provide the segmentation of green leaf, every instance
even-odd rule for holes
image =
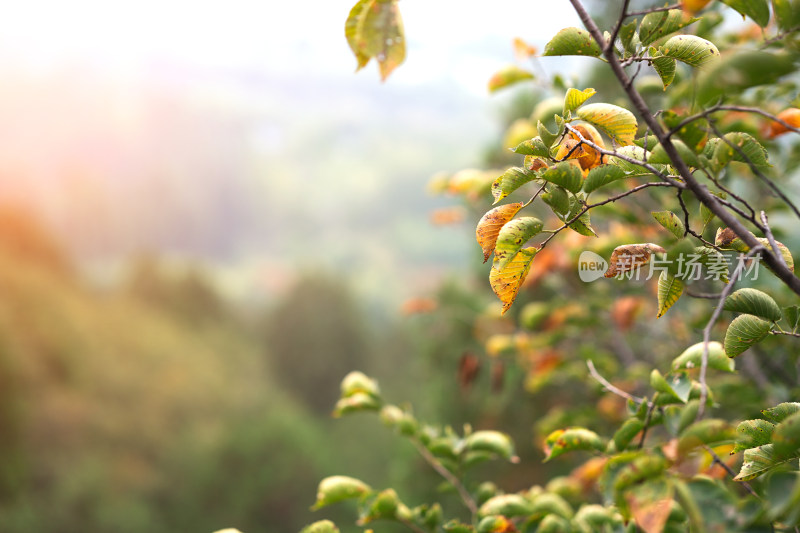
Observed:
[[[677,66],[676,59],[672,57],[660,56],[654,57],[651,64],[661,79],[664,89],[671,85],[675,77]],[[651,57],[653,57],[653,52],[651,52]]]
[[[681,239],[685,236],[685,228],[682,220],[671,211],[655,211],[650,213],[656,221],[663,227],[673,234],[676,238]]]
[[[702,67],[720,57],[719,49],[712,43],[702,38],[692,35],[679,35],[671,38],[658,49],[665,57],[671,57],[697,68]]]
[[[744,451],[744,460],[740,471],[733,481],[748,481],[786,462],[795,457],[786,457],[780,456],[775,452],[773,444],[768,444],[746,450]]]
[[[372,57],[377,60],[382,80],[386,79],[405,59],[405,39],[402,21],[396,0],[361,0],[352,8],[345,25],[345,34],[349,44],[358,61],[358,69],[363,68]]]
[[[749,134],[742,132],[731,132],[724,135],[723,139],[714,143],[715,148],[713,153],[712,160],[717,168],[722,168],[731,161],[735,161],[745,163],[749,161],[758,167],[766,167],[770,166],[766,149],[754,138]]]
[[[589,32],[575,27],[572,27],[563,29],[557,33],[555,37],[546,44],[543,55],[548,56],[579,55],[596,57],[601,55],[601,49]]]
[[[591,226],[589,211],[586,211],[569,225],[570,229],[584,236],[597,236]],[[570,199],[570,210],[564,218],[565,222],[572,220],[583,208],[583,205],[578,196],[572,196]]]
[[[583,106],[577,110],[577,115],[580,119],[590,123],[602,130],[610,137],[616,140],[619,144],[626,145],[632,144],[636,134],[638,126],[635,116],[629,111],[621,107],[605,103],[596,103]]]
[[[676,148],[682,157],[687,157],[689,152],[693,154],[705,144],[708,136],[705,126],[702,122],[698,120],[692,121],[678,128],[678,125],[687,117],[676,113],[667,109],[660,115],[665,125],[671,130],[676,130],[676,136],[685,143],[687,149],[685,152],[673,139],[673,144]]]
[[[772,436],[772,441],[775,453],[782,456],[795,456],[800,455],[800,413],[794,413],[775,426]]]
[[[636,484],[659,477],[668,468],[669,464],[666,459],[658,455],[640,455],[634,459],[631,463],[622,468],[617,475],[613,485],[614,492],[620,495],[624,491]]]
[[[358,524],[363,525],[381,519],[388,520],[396,519],[398,511],[401,506],[405,507],[399,499],[398,495],[394,489],[389,488],[382,491],[373,497],[366,508],[360,514]]]
[[[639,29],[639,37],[642,45],[646,46],[655,41],[679,30],[698,20],[699,19],[693,17],[687,18],[683,10],[679,9],[673,9],[671,10],[646,14]]]
[[[591,169],[583,183],[583,190],[588,194],[608,184],[626,177],[625,171],[619,166],[606,164]]]
[[[539,176],[542,179],[560,186],[573,193],[577,193],[581,188],[583,184],[582,172],[578,166],[567,161],[563,161],[543,171]]]
[[[464,441],[464,449],[468,451],[482,451],[489,452],[505,459],[513,461],[515,459],[514,446],[512,440],[507,434],[491,430],[484,430],[475,432],[466,437]]]
[[[542,194],[541,197],[544,202],[552,208],[552,209],[560,218],[564,216],[569,212],[570,206],[570,199],[566,190],[558,186],[553,186],[549,191]]]
[[[332,476],[324,479],[319,483],[316,502],[312,509],[315,510],[331,504],[350,499],[357,499],[371,492],[371,488],[363,482],[354,478],[346,476]]]
[[[544,124],[540,120],[537,123],[537,129],[539,136],[547,147],[552,147],[554,142],[561,136],[558,131],[555,133],[550,132]]]
[[[732,453],[768,444],[771,442],[772,433],[775,427],[773,423],[760,419],[754,419],[752,420],[746,420],[740,423],[736,428],[737,434],[735,446]]]
[[[493,182],[491,188],[492,194],[495,199],[494,204],[495,204],[523,185],[532,181],[538,178],[536,173],[520,167],[511,167]]]
[[[495,249],[495,263],[492,267],[501,272],[507,264],[515,257],[525,243],[531,238],[541,232],[543,225],[542,221],[534,217],[522,217],[511,221],[502,227],[499,233]]]
[[[454,519],[449,521],[442,526],[445,532],[450,533],[474,533],[475,531],[472,526],[466,525]]]
[[[602,451],[605,449],[605,445],[600,437],[595,433],[587,429],[578,427],[574,427],[563,430],[557,430],[548,435],[545,442],[546,462],[567,452],[581,450],[589,450]]]
[[[672,370],[700,368],[702,360],[703,346],[704,343],[700,342],[688,348],[672,362]],[[733,372],[735,368],[734,361],[726,356],[722,345],[718,342],[713,341],[708,343],[708,367],[727,372]]]
[[[571,530],[569,522],[564,518],[553,514],[549,514],[544,517],[536,530],[537,533],[561,533]]]
[[[782,316],[780,308],[774,300],[767,294],[755,289],[749,288],[744,288],[736,291],[726,298],[724,305],[724,310],[753,315],[774,322],[780,320]]]
[[[524,141],[511,150],[517,154],[541,157],[549,157],[550,153],[548,148],[544,143],[540,137],[535,137],[535,138]]]
[[[773,9],[778,27],[782,30],[786,30],[793,29],[800,26],[800,1],[796,0],[772,0]]]
[[[336,418],[341,417],[342,415],[365,411],[377,411],[381,406],[380,401],[373,396],[362,392],[358,392],[337,401],[332,415]]]
[[[772,327],[771,323],[749,314],[738,315],[732,322],[727,329],[724,343],[725,352],[727,356],[732,358],[738,356],[750,347],[764,339],[769,333]]]
[[[488,500],[480,507],[478,512],[479,516],[501,515],[507,517],[522,516],[530,514],[532,503],[520,494],[505,494],[492,497]]]
[[[716,101],[721,97],[731,94],[738,94],[751,87],[771,84],[786,75],[795,72],[794,60],[791,55],[782,53],[773,53],[765,51],[746,51],[727,56],[703,71],[698,79],[697,100],[698,105],[706,105]]]
[[[800,326],[800,306],[790,306],[783,308],[783,315],[784,319],[788,326],[788,331],[796,334],[799,324]]]
[[[491,94],[501,89],[509,87],[520,82],[534,79],[534,75],[530,72],[513,65],[510,65],[493,74],[488,83],[488,89]]]
[[[735,439],[735,433],[726,420],[718,419],[703,419],[692,424],[681,433],[678,444],[678,451],[679,455],[684,455],[690,450],[703,445],[708,445],[712,446],[732,441]]]
[[[675,304],[682,294],[684,286],[683,282],[670,274],[666,271],[662,271],[659,276],[657,297],[658,299],[658,310],[657,319],[662,316]]]
[[[771,521],[779,521],[785,524],[796,526],[800,520],[800,473],[796,472],[777,472],[771,476],[767,482],[765,493],[765,501],[768,506],[768,515]]]
[[[775,424],[779,424],[791,416],[800,411],[800,403],[796,402],[784,402],[772,408],[766,409],[761,412],[764,418]]]
[[[612,438],[616,452],[624,451],[633,438],[644,428],[643,422],[637,418],[630,418],[617,430]]]
[[[770,13],[768,4],[766,0],[720,0],[744,16],[748,16],[763,28],[768,25],[770,18]]]
[[[681,158],[685,161],[688,166],[696,168],[700,166],[696,154],[682,141],[678,139],[673,139],[671,142]],[[661,144],[657,144],[653,149],[650,157],[648,161],[653,164],[667,164],[671,166],[672,162]]]
[[[339,533],[340,531],[332,521],[328,520],[321,520],[307,526],[302,529],[299,533]]]
[[[658,392],[678,400],[683,403],[687,403],[692,387],[692,381],[683,373],[679,373],[667,379],[661,375],[657,369],[652,370],[650,380],[651,387]]]
[[[559,495],[554,493],[547,492],[539,495],[534,498],[533,504],[530,515],[530,519],[537,520],[547,516],[553,515],[561,517],[565,519],[571,519],[573,515],[573,510],[567,501]]]
[[[631,21],[623,26],[619,29],[619,39],[622,44],[623,49],[630,54],[636,53],[636,43],[639,39],[636,33],[636,26],[638,22],[635,18]],[[635,35],[637,39],[633,39]]]
[[[597,92],[592,88],[588,88],[582,91],[572,88],[567,90],[564,101],[563,114],[566,117],[569,112],[573,111],[582,105]]]

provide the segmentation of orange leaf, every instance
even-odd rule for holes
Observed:
[[[522,208],[523,203],[513,203],[499,206],[487,212],[480,220],[476,229],[476,238],[484,253],[484,264],[488,259],[494,250],[500,229],[515,216],[518,211]]]
[[[668,518],[671,510],[672,498],[664,498],[653,501],[638,498],[635,493],[629,493],[626,497],[630,506],[632,514],[637,525],[646,533],[661,533]]]
[[[539,249],[532,247],[521,249],[512,260],[508,262],[502,270],[498,270],[495,266],[492,267],[489,278],[491,287],[503,304],[502,315],[508,310],[517,296],[520,288],[527,275],[534,257]]]
[[[524,61],[537,54],[537,49],[520,38],[514,38],[512,43],[515,56],[518,61]]]
[[[777,114],[777,117],[795,128],[800,128],[800,109],[794,108],[789,108]],[[769,137],[773,138],[788,132],[791,131],[783,125],[772,120],[769,127]]]
[[[690,14],[694,14],[698,12],[704,8],[711,0],[684,0],[681,4],[685,12]]]

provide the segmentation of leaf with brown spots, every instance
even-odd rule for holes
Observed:
[[[650,258],[653,253],[665,253],[666,251],[663,247],[652,243],[643,243],[641,244],[632,244],[619,246],[613,250],[612,254],[609,260],[609,266],[604,276],[608,278],[616,276],[625,272],[631,271],[649,262]]]
[[[556,430],[546,437],[544,451],[546,455],[545,462],[546,462],[566,452],[581,450],[590,450],[601,452],[605,450],[605,444],[601,438],[594,432],[584,428],[578,427],[574,427],[563,430]]]
[[[532,262],[538,250],[538,249],[531,247],[519,250],[511,261],[507,262],[503,268],[499,270],[497,259],[491,270],[489,278],[491,287],[503,304],[502,315],[510,308],[518,294],[519,290],[529,271]]]
[[[522,203],[513,203],[499,206],[487,212],[480,220],[476,229],[476,238],[484,253],[484,264],[488,259],[494,250],[499,232],[502,227],[513,218],[523,205]]]
[[[360,0],[351,10],[345,24],[345,35],[349,45],[357,59],[358,65],[357,70],[361,69],[374,57],[378,63],[381,78],[384,82],[392,71],[404,61],[406,56],[404,29],[398,6],[397,0]]]

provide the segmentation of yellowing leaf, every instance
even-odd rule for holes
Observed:
[[[699,19],[685,16],[684,12],[677,9],[672,10],[656,12],[647,14],[643,19],[639,31],[640,42],[644,47],[653,42],[679,30]]]
[[[497,260],[490,271],[489,279],[491,287],[503,304],[502,314],[504,314],[512,305],[530,269],[531,264],[538,250],[533,247],[522,249],[514,256],[513,260],[509,261],[502,270],[497,265]]]
[[[574,427],[563,430],[557,430],[548,435],[545,441],[545,450],[546,455],[545,462],[550,460],[566,452],[581,450],[586,450],[605,451],[605,444],[599,436],[594,432],[584,428]]]
[[[573,88],[569,88],[566,93],[564,102],[563,113],[566,117],[567,112],[575,110],[582,105],[597,92],[592,88],[588,88],[582,91]]]
[[[513,39],[512,44],[515,56],[518,61],[524,61],[537,54],[537,48],[529,44],[522,39],[518,37]]]
[[[512,260],[528,240],[540,232],[543,228],[543,224],[539,219],[532,217],[522,217],[509,222],[500,229],[495,248],[495,258],[494,267],[499,270],[503,270],[508,262]]]
[[[664,56],[671,57],[695,67],[702,67],[715,60],[720,57],[720,52],[714,44],[702,38],[692,35],[680,35],[670,38],[659,50]]]
[[[561,30],[546,44],[543,55],[548,56],[578,55],[591,56],[595,57],[601,55],[601,49],[588,31],[573,27],[569,27]]]
[[[534,75],[530,72],[513,65],[510,65],[495,73],[490,79],[488,83],[488,89],[490,93],[496,92],[496,91],[510,86],[522,81],[534,79]]]
[[[379,70],[383,81],[405,60],[405,40],[402,20],[396,0],[361,0],[352,8],[345,24],[345,35],[349,45],[358,60],[358,71],[367,64],[371,58],[375,58],[379,65]]]
[[[691,346],[672,361],[672,371],[681,370],[700,369],[702,362],[703,344],[705,343],[701,342]],[[708,343],[708,367],[727,372],[732,372],[736,369],[734,361],[726,356],[722,346],[719,342],[713,341]]]
[[[661,79],[663,86],[665,90],[674,80],[676,72],[676,58],[661,56],[653,59],[651,64]]]
[[[685,229],[683,221],[679,219],[677,215],[670,211],[659,211],[657,212],[651,212],[651,214],[657,222],[671,233],[677,238],[680,239],[684,237]]]
[[[604,276],[608,278],[636,269],[640,266],[648,263],[652,253],[664,253],[667,251],[662,247],[652,243],[644,243],[640,244],[632,244],[619,246],[613,250],[609,262],[609,266]]]
[[[659,277],[658,284],[658,311],[657,318],[663,316],[677,301],[680,297],[683,291],[683,282],[670,274],[666,271],[662,271]]]
[[[476,238],[484,253],[484,262],[486,262],[491,255],[494,249],[500,229],[515,216],[518,211],[522,208],[523,203],[512,203],[499,206],[487,212],[480,220],[476,229]]]
[[[604,131],[607,135],[623,145],[632,145],[638,126],[635,116],[629,111],[621,107],[605,103],[597,103],[583,106],[578,109],[576,113],[580,119],[590,123]]]
[[[511,167],[492,183],[491,188],[492,195],[495,199],[495,204],[523,185],[537,178],[536,173],[520,167]]]

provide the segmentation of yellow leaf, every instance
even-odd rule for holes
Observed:
[[[503,314],[510,308],[518,294],[519,290],[527,275],[534,257],[538,251],[538,248],[531,247],[522,249],[518,252],[512,260],[508,262],[502,270],[497,269],[494,264],[491,270],[489,277],[491,287],[503,304],[503,309],[501,314]]]
[[[621,107],[605,103],[596,103],[582,106],[575,112],[580,119],[590,123],[604,131],[612,138],[616,139],[621,145],[631,145],[633,143],[638,126],[635,116],[629,111]]]
[[[658,311],[657,318],[663,316],[674,304],[680,297],[683,291],[683,282],[671,275],[666,270],[661,272],[658,282]]]
[[[515,216],[518,211],[522,208],[523,203],[513,203],[499,206],[487,212],[480,220],[476,229],[476,238],[484,253],[484,263],[488,260],[494,249],[500,229]]]
[[[515,57],[519,61],[524,61],[537,54],[537,48],[529,44],[522,39],[518,37],[514,38],[512,43]]]

